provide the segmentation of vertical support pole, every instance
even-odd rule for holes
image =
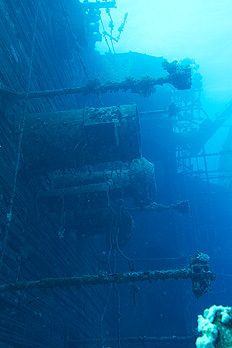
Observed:
[[[206,157],[205,148],[203,145],[202,149],[204,162],[205,170],[206,177],[208,188],[209,191],[209,184],[210,186],[209,177],[207,164]]]

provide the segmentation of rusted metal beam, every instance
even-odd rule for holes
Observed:
[[[196,339],[199,336],[195,335],[191,335],[193,336],[183,336],[179,337],[175,336],[169,337],[149,337],[145,336],[131,337],[120,337],[120,342],[123,343],[176,343],[194,343]],[[100,339],[88,339],[84,340],[70,340],[68,341],[69,345],[67,346],[77,345],[75,346],[90,345],[97,345],[101,344],[102,340]],[[104,338],[104,343],[109,344],[116,343],[118,342],[118,338]]]
[[[161,212],[167,210],[175,210],[184,213],[188,213],[189,211],[189,201],[187,200],[185,201],[180,201],[175,204],[167,205],[165,205],[154,202],[152,204],[139,207],[128,208],[129,213],[130,212],[147,211]]]
[[[144,96],[148,96],[155,93],[155,87],[159,85],[170,84],[179,90],[191,89],[191,69],[187,68],[183,68],[179,67],[177,71],[164,77],[156,78],[152,78],[148,76],[144,77],[140,79],[128,78],[126,80],[119,82],[109,82],[102,85],[98,79],[91,80],[90,79],[86,85],[72,88],[67,88],[52,90],[30,92],[28,93],[19,93],[12,91],[3,89],[2,92],[7,92],[10,97],[17,99],[25,99],[43,98],[47,97],[51,98],[62,95],[78,94],[82,94],[86,95],[90,94],[94,94],[98,95],[107,93],[108,92],[117,92],[121,90],[123,92],[131,91],[132,92]]]
[[[210,290],[211,282],[215,280],[216,274],[209,271],[209,256],[198,252],[197,255],[190,256],[190,263],[188,267],[183,269],[175,270],[147,271],[124,273],[109,274],[106,272],[102,272],[97,275],[87,275],[79,277],[54,278],[50,278],[33,281],[25,281],[0,285],[0,293],[31,290],[36,289],[41,289],[68,288],[75,287],[78,291],[81,287],[91,285],[89,286],[122,283],[127,283],[139,281],[154,281],[172,279],[192,279],[192,287],[194,294],[197,299]]]

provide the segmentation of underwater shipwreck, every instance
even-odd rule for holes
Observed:
[[[100,31],[101,11],[106,10],[111,19],[110,10],[116,7],[115,1],[51,1],[23,1],[19,3],[9,0],[0,2],[1,51],[0,90],[1,121],[0,134],[0,275],[0,344],[1,348],[154,347],[194,347],[197,339],[197,347],[231,347],[232,312],[230,307],[212,307],[199,318],[199,333],[197,329],[197,315],[213,304],[221,293],[220,284],[226,281],[221,274],[226,267],[222,260],[211,262],[211,255],[218,259],[211,240],[224,250],[225,257],[231,254],[226,240],[220,238],[223,232],[222,219],[226,220],[231,211],[220,209],[220,201],[230,206],[230,145],[219,153],[207,153],[205,145],[232,115],[232,104],[225,107],[216,119],[211,119],[201,106],[202,77],[193,58],[170,62],[161,57],[154,57],[134,52],[119,54],[112,52],[102,56],[94,50],[96,41],[104,39],[110,44],[119,40],[127,20],[126,14],[115,39],[112,32]],[[208,171],[207,162],[209,157],[219,158],[221,171]],[[223,189],[214,183],[222,173],[227,189]],[[205,304],[201,302],[207,296],[211,296]],[[216,277],[217,266],[222,272]],[[212,228],[212,218],[218,231]],[[212,217],[212,206],[217,213]]]

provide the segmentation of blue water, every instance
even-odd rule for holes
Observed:
[[[150,266],[164,267],[165,259],[171,257],[167,267],[175,267],[179,257],[192,254],[197,250],[207,253],[211,257],[210,266],[218,275],[210,293],[205,295],[196,303],[181,293],[181,289],[176,284],[177,290],[166,282],[167,290],[160,289],[158,309],[156,301],[152,299],[152,291],[149,285],[144,286],[149,298],[145,308],[136,311],[134,323],[149,335],[154,324],[161,334],[176,321],[177,328],[174,334],[182,334],[184,325],[191,332],[196,324],[197,315],[213,304],[231,305],[231,287],[232,283],[231,264],[231,254],[232,240],[231,229],[232,217],[231,210],[232,204],[230,156],[217,156],[207,157],[207,170],[216,172],[220,168],[221,162],[227,163],[228,173],[211,173],[208,184],[205,176],[195,172],[206,170],[203,158],[193,158],[188,165],[192,167],[192,172],[187,167],[177,169],[173,154],[167,152],[171,141],[170,134],[164,130],[157,132],[157,122],[150,120],[146,120],[140,119],[143,156],[155,164],[158,190],[157,200],[167,204],[177,199],[190,199],[190,213],[186,215],[164,214],[166,217],[155,217],[150,213],[136,217],[136,235],[128,248],[128,253],[140,258],[150,258]],[[172,60],[176,59],[193,58],[199,66],[198,72],[202,75],[201,105],[211,120],[215,119],[227,108],[232,96],[231,81],[232,76],[231,61],[231,40],[232,28],[231,23],[232,5],[231,1],[184,1],[180,0],[148,1],[117,1],[118,9],[110,10],[115,22],[115,32],[125,12],[128,12],[127,22],[119,42],[114,44],[114,50],[118,53],[132,51],[165,58]],[[227,146],[225,144],[231,124],[231,116],[226,121],[205,144],[205,153],[217,153],[230,147],[231,141],[227,140]],[[169,101],[160,95],[156,100],[156,96],[147,99],[137,100],[139,112],[154,109],[165,109]],[[95,45],[101,54],[110,51],[103,39],[101,43]],[[106,29],[110,18],[102,12]],[[160,147],[163,151],[161,161],[156,157]],[[141,323],[140,315],[142,315],[146,330]],[[185,314],[181,311],[182,305],[187,309]],[[183,315],[188,322],[182,323]],[[111,99],[107,99],[106,103],[111,103]]]
[[[34,21],[38,2],[30,6],[31,17],[21,22],[25,15],[19,3],[15,8],[12,0],[9,6],[3,6],[4,1],[0,1],[0,9],[6,18],[4,37],[7,42],[8,30],[15,39],[4,49],[9,71],[1,70],[3,85],[18,92],[30,91],[68,88],[91,84],[92,79],[98,78],[101,83],[121,81],[129,77],[137,79],[146,76],[157,78],[168,75],[162,66],[163,59],[178,60],[180,66],[191,67],[193,85],[190,90],[178,90],[170,85],[159,86],[154,94],[146,97],[128,91],[98,95],[76,95],[39,99],[4,110],[15,132],[7,134],[15,146],[9,147],[11,156],[8,160],[8,148],[0,145],[12,176],[9,187],[5,183],[0,189],[9,190],[8,195],[0,193],[0,202],[5,215],[1,224],[1,248],[5,237],[6,246],[3,261],[7,263],[10,271],[3,274],[3,282],[32,280],[49,277],[79,276],[90,272],[103,276],[108,272],[123,272],[176,269],[188,268],[190,256],[200,252],[210,255],[210,271],[218,274],[210,290],[196,301],[190,280],[183,279],[120,285],[102,288],[85,288],[79,291],[58,289],[48,293],[21,292],[1,298],[2,311],[9,321],[3,325],[6,345],[12,341],[13,348],[41,348],[48,339],[46,348],[53,348],[60,336],[63,340],[58,348],[77,348],[71,340],[115,337],[117,342],[105,344],[104,348],[134,347],[120,342],[121,337],[136,337],[139,341],[136,347],[166,347],[166,344],[141,343],[141,337],[182,337],[194,335],[197,331],[197,316],[212,305],[231,306],[232,272],[232,209],[231,110],[217,129],[214,124],[228,108],[232,94],[231,44],[232,30],[232,4],[230,0],[219,1],[147,0],[117,0],[117,8],[106,11],[97,12],[96,23],[83,16],[73,0],[68,3],[60,0],[57,8],[52,0],[38,8],[38,23],[33,41]],[[118,247],[116,240],[112,246],[109,241],[122,224],[122,210],[135,207],[135,201],[116,192],[117,199],[106,202],[114,214],[108,231],[95,232],[87,228],[65,227],[65,210],[77,205],[75,198],[67,209],[63,199],[50,201],[50,211],[40,207],[39,193],[55,189],[53,179],[58,175],[84,173],[88,180],[95,171],[111,171],[120,176],[120,163],[89,163],[88,136],[85,123],[85,109],[126,105],[134,102],[138,108],[142,155],[154,165],[157,190],[154,202],[171,208],[161,212],[144,211],[145,201],[136,202],[141,209],[131,213],[134,223],[134,230],[127,242]],[[64,111],[71,109],[84,109],[80,135],[71,151],[83,150],[83,168],[55,168],[53,172],[46,173],[46,168],[30,168],[22,142],[22,154],[17,151],[19,128],[17,114]],[[67,142],[63,147],[58,127],[47,137],[46,130],[52,124],[43,122],[43,129],[44,153],[55,144],[50,141],[56,133],[59,141],[51,155],[55,163],[59,157],[64,160],[74,127],[66,134]],[[172,209],[180,201],[189,201],[189,212],[185,213]],[[12,222],[17,239],[12,239],[11,229],[6,239],[4,233],[7,218]],[[118,147],[117,120],[108,128]],[[95,201],[84,197],[80,207],[87,211]],[[173,347],[194,347],[194,340],[188,344],[173,344]],[[22,202],[28,200],[26,208],[22,207],[18,192],[22,192]],[[39,129],[42,116],[33,116]],[[100,139],[104,148],[104,139],[111,143],[111,136]],[[25,321],[21,338],[21,315]],[[21,127],[22,140],[28,140]],[[19,169],[19,176],[15,175],[15,167]],[[100,347],[103,340],[92,346]],[[61,125],[63,134],[67,123]],[[177,114],[169,112],[176,107]],[[22,25],[28,26],[25,34]],[[103,325],[100,338],[101,317]],[[7,211],[12,202],[13,210]],[[15,199],[18,207],[14,211]],[[126,169],[132,165],[126,162]]]

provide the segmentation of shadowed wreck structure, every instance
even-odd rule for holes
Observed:
[[[189,112],[193,119],[199,89],[192,87],[193,62],[168,62],[161,57],[153,57],[131,52],[127,54],[109,54],[102,56],[95,51],[95,42],[102,37],[99,30],[100,10],[116,8],[115,1],[80,2],[77,0],[0,1],[0,16],[1,44],[0,44],[0,70],[1,127],[0,127],[0,348],[161,347],[183,345],[193,347],[196,336],[194,331],[197,309],[194,302],[210,291],[215,274],[209,265],[210,243],[201,251],[193,237],[196,225],[193,221],[197,214],[189,216],[189,208],[203,202],[199,192],[217,190],[212,184],[205,165],[206,182],[178,170],[186,165],[185,159],[203,157],[206,162],[207,154],[203,151],[205,143],[231,114],[231,105],[222,113],[217,122],[198,119],[198,130],[189,130],[188,117],[183,118]],[[119,39],[127,17],[119,28]],[[191,101],[195,106],[185,110]],[[203,209],[209,209],[208,200]],[[202,111],[199,103],[197,113]],[[212,191],[209,192],[212,205]]]

